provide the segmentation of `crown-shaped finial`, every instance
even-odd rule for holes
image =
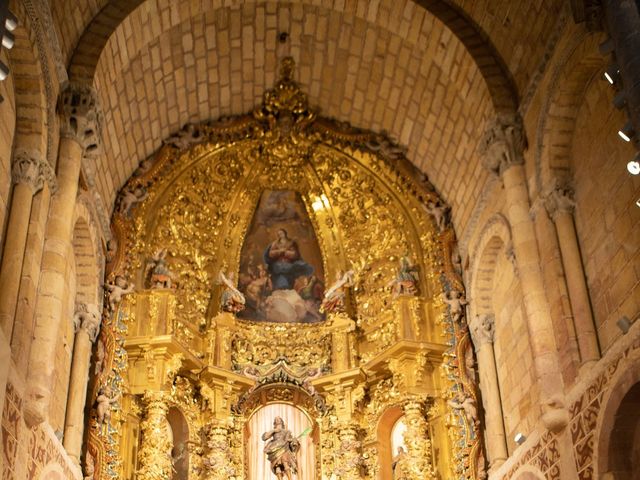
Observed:
[[[291,118],[296,122],[306,124],[315,118],[315,113],[309,108],[307,95],[302,91],[297,83],[293,79],[295,68],[295,62],[293,58],[288,56],[281,60],[280,69],[280,77],[272,89],[267,90],[264,94],[262,104],[254,111],[254,115],[258,120],[267,121],[271,124],[283,117],[287,117]]]

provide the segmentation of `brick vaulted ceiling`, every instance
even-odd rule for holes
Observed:
[[[297,1],[157,0],[60,0],[51,3],[64,59],[68,62],[71,80],[91,81],[97,90],[104,115],[103,137],[104,153],[93,161],[97,189],[107,204],[112,206],[117,192],[140,162],[160,147],[162,140],[188,122],[197,122],[250,111],[275,80],[278,59],[289,53],[297,62],[297,79],[322,114],[376,131],[385,130],[409,148],[408,157],[427,174],[453,208],[456,227],[464,227],[487,179],[477,157],[476,146],[487,119],[498,110],[513,110],[538,68],[563,1],[559,0],[514,1],[510,0],[314,0]],[[290,34],[287,44],[278,44],[277,37],[282,30]]]

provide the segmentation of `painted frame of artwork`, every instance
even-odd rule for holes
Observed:
[[[321,252],[316,234],[300,194],[291,190],[264,190],[261,195],[244,240],[240,258],[238,288],[246,298],[246,308],[238,314],[239,318],[252,321],[264,321],[280,323],[314,323],[323,321],[325,317],[319,310],[324,294],[325,282]]]

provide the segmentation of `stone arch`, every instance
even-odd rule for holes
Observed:
[[[514,83],[503,61],[487,36],[478,25],[474,22],[458,7],[444,0],[413,0],[416,4],[423,8],[444,23],[463,44],[473,58],[485,81],[490,92],[492,102],[496,111],[515,111],[517,104],[517,95]],[[101,53],[111,37],[133,11],[144,3],[144,0],[111,0],[92,20],[83,33],[70,61],[69,70],[73,79],[87,81],[91,83],[95,75]],[[189,15],[194,15],[200,4],[193,9],[173,10],[172,20],[180,21],[180,14],[185,11]],[[157,7],[158,11],[165,10],[159,1]],[[222,2],[218,2],[218,7],[222,7]],[[157,5],[149,5],[150,10]]]
[[[76,273],[76,298],[77,302],[97,305],[100,310],[102,298],[100,294],[100,281],[102,274],[102,259],[100,238],[87,205],[83,201],[76,204],[72,244]]]
[[[570,161],[573,139],[579,110],[589,85],[605,66],[606,59],[599,53],[598,46],[604,39],[603,35],[598,33],[590,33],[580,30],[570,37],[570,44],[564,48],[549,81],[552,86],[545,100],[537,127],[537,142],[535,150],[536,185],[539,191],[552,185],[553,179],[567,180],[570,175]]]
[[[525,465],[516,471],[513,477],[514,480],[546,480],[546,478],[542,472],[536,468],[529,465]]]
[[[478,314],[493,314],[490,294],[494,277],[497,258],[502,249],[511,249],[511,230],[507,220],[502,214],[495,214],[487,223],[481,232],[479,239],[473,251],[473,261],[469,280],[472,318]]]
[[[380,464],[381,478],[391,478],[392,466],[392,461],[394,454],[391,447],[391,436],[393,428],[398,420],[405,416],[401,406],[396,405],[388,408],[383,412],[378,421],[377,432],[377,436],[378,446],[377,451]]]
[[[50,79],[46,73],[41,61],[42,57],[34,25],[24,2],[16,2],[13,10],[18,19],[18,26],[14,32],[16,39],[14,47],[8,53],[15,94],[16,118],[14,147],[22,147],[38,151],[45,159],[48,152],[48,127],[49,103],[46,84]]]
[[[594,449],[594,469],[596,477],[611,480],[636,479],[640,477],[640,451],[636,448],[640,441],[640,351],[636,350],[631,358],[625,359],[619,367],[617,376],[613,378],[603,398],[596,429],[596,437]]]

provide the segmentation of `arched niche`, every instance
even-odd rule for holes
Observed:
[[[294,438],[298,437],[309,428],[314,428],[314,422],[305,410],[288,403],[274,402],[259,407],[251,416],[245,424],[245,430],[247,463],[249,478],[253,480],[266,480],[272,477],[269,461],[263,452],[263,448],[266,442],[261,440],[261,436],[273,428],[274,418],[279,417],[283,419],[286,429],[290,430]],[[299,438],[300,450],[297,455],[298,473],[299,480],[314,480],[318,478],[316,474],[316,446],[312,437],[307,434]]]
[[[392,435],[394,428],[403,417],[404,413],[400,406],[393,406],[384,411],[378,422],[377,433],[378,447],[377,449],[380,462],[380,470],[382,480],[391,480],[393,477],[392,462],[396,453],[392,449]]]
[[[167,418],[172,436],[172,449],[171,453],[174,469],[172,480],[188,480],[189,466],[188,444],[190,437],[188,424],[184,415],[177,407],[173,406],[168,409]]]
[[[640,359],[636,359],[632,364],[625,368],[610,389],[608,394],[603,400],[604,405],[601,411],[597,429],[597,449],[596,465],[597,477],[608,480],[640,480]]]
[[[299,437],[301,448],[297,456],[299,471],[298,480],[320,480],[320,428],[314,417],[318,412],[315,408],[314,399],[305,391],[292,385],[278,384],[264,386],[248,394],[243,403],[243,437],[245,464],[245,475],[248,480],[270,480],[274,477],[270,469],[270,465],[264,452],[266,442],[262,440],[262,435],[272,430],[275,417],[280,417],[284,420],[286,428],[291,431],[293,437]]]

